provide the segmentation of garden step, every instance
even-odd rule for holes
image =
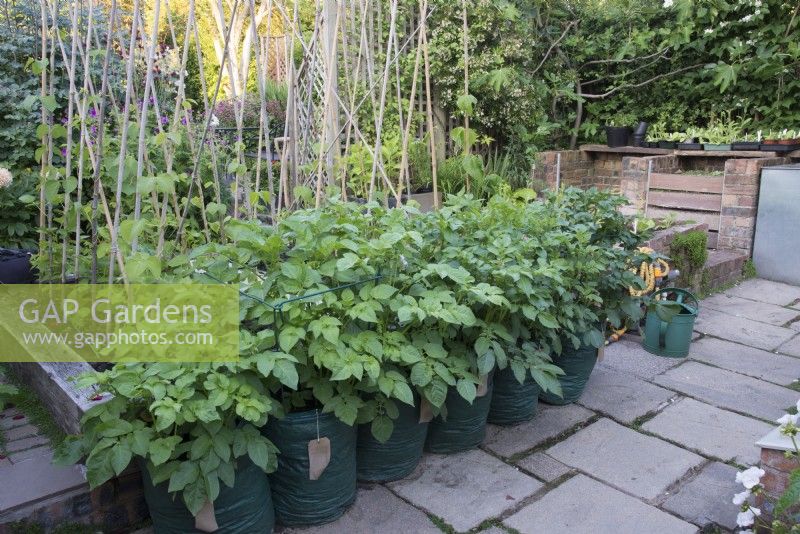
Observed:
[[[686,222],[701,223],[707,225],[709,230],[718,231],[720,223],[720,217],[718,213],[701,211],[696,211],[684,210],[678,211],[651,206],[647,211],[647,216],[654,219],[662,219],[668,217],[673,217],[675,221]]]
[[[674,191],[650,191],[648,198],[648,205],[665,208],[678,209],[683,209],[712,212],[720,212],[722,203],[722,198],[721,194],[704,193],[694,193]]]
[[[704,286],[703,291],[711,291],[738,281],[742,276],[744,265],[749,256],[746,252],[738,250],[729,250],[718,249],[714,250],[709,250],[707,259],[703,269]],[[711,247],[711,234],[709,237],[709,247]]]

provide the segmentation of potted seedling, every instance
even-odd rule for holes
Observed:
[[[651,125],[648,130],[646,137],[646,144],[648,148],[659,148],[659,142],[665,139],[667,135],[666,127],[663,122],[658,122]]]
[[[612,147],[628,146],[631,133],[631,126],[635,121],[635,117],[629,114],[619,114],[605,125],[605,129],[607,138],[607,146]]]
[[[658,143],[658,148],[665,149],[674,150],[676,147],[678,142],[681,142],[685,137],[685,133],[681,132],[673,132],[671,133],[666,133],[663,137]]]
[[[731,145],[731,149],[737,151],[756,151],[760,150],[761,144],[761,131],[758,131],[755,137],[752,141],[749,134],[745,134],[743,140],[738,141],[734,141]]]
[[[702,150],[703,146],[701,142],[699,142],[700,130],[697,128],[689,128],[682,136],[682,141],[677,143],[676,148],[680,150]]]
[[[727,151],[731,150],[730,138],[722,125],[716,125],[700,130],[698,133],[699,140],[703,143],[703,149],[707,151]]]

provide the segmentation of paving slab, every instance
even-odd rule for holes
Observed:
[[[421,511],[405,502],[383,486],[376,485],[369,487],[359,487],[356,501],[341,518],[331,523],[307,528],[290,528],[282,531],[288,534],[335,534],[344,533],[355,534],[400,533],[441,534],[441,530]]]
[[[27,449],[9,454],[9,460],[14,464],[27,460],[35,458],[48,457],[52,456],[52,449],[49,444]]]
[[[596,422],[547,450],[549,455],[565,464],[576,468],[618,488],[646,499],[654,499],[660,495],[672,484],[704,461],[702,457],[654,437],[642,434],[605,418]]]
[[[777,385],[723,369],[713,367],[697,362],[690,361],[657,377],[654,382],[665,387],[676,390],[712,405],[768,420],[774,420],[783,415],[787,407],[795,405],[798,396],[797,392]]]
[[[13,428],[26,425],[30,422],[27,417],[26,417],[14,408],[5,410],[0,418],[0,431],[4,431]],[[18,416],[23,415],[22,418]]]
[[[562,463],[543,452],[536,452],[516,462],[519,467],[531,473],[538,478],[548,483],[558,479],[572,471],[570,467]]]
[[[800,287],[797,287],[785,284],[761,279],[751,279],[743,282],[737,286],[725,292],[726,294],[763,302],[784,306],[791,304],[800,298]]]
[[[591,418],[594,413],[580,406],[573,404],[562,406],[553,406],[540,403],[537,415],[531,420],[518,425],[507,427],[508,426],[487,425],[487,432],[483,447],[502,457],[509,457],[530,450],[547,441],[556,437]]]
[[[597,368],[593,372],[587,385],[578,402],[585,407],[605,414],[624,423],[631,423],[638,418],[648,413],[655,411],[667,403],[676,394],[672,392],[633,376],[606,368]]]
[[[10,442],[26,438],[35,436],[39,434],[38,428],[30,424],[27,424],[15,427],[3,431],[2,434],[4,438],[7,442]]]
[[[682,363],[680,359],[659,357],[645,351],[639,343],[628,340],[621,340],[606,347],[603,360],[597,363],[596,369],[609,369],[630,374],[646,380],[650,380],[667,370]]]
[[[689,534],[697,531],[696,527],[682,520],[586,476],[579,474],[555,488],[538,500],[526,506],[505,520],[504,524],[524,534],[605,534],[638,533]]]
[[[416,470],[409,478],[388,484],[392,491],[415,506],[441,518],[457,531],[466,531],[476,527],[486,520],[496,517],[513,507],[543,487],[542,483],[481,450],[474,450],[452,455],[425,455]]]
[[[723,293],[712,296],[701,301],[700,306],[701,310],[707,308],[724,312],[731,315],[780,326],[797,319],[800,315],[800,310],[789,308],[768,303],[755,301]]]
[[[736,517],[740,508],[732,503],[732,499],[735,494],[743,490],[740,484],[735,482],[736,468],[717,462],[712,462],[701,470],[696,477],[682,486],[662,504],[662,507],[695,524],[705,527],[715,524],[732,531],[736,528]]]
[[[48,444],[49,442],[48,438],[44,436],[33,436],[13,441],[7,442],[5,446],[6,453],[13,453]]]
[[[67,490],[80,487],[86,485],[86,481],[79,466],[59,467],[52,465],[52,456],[48,455],[40,460],[28,460],[2,469],[2,484],[0,484],[0,514],[23,504],[29,504],[45,496],[52,496]]]
[[[726,461],[734,461],[742,465],[756,465],[760,458],[760,448],[754,444],[772,429],[773,425],[728,411],[688,398],[684,398],[668,407],[652,419],[643,425],[643,429],[688,448],[700,451],[702,454]]]
[[[690,358],[743,374],[785,386],[800,378],[800,360],[793,357],[781,355],[731,342],[709,337],[693,342],[690,348]]]
[[[769,350],[773,350],[798,334],[791,329],[759,322],[710,309],[701,309],[695,322],[694,329],[699,332],[754,347]]]
[[[788,354],[796,357],[800,357],[800,335],[797,336],[783,344],[778,348],[778,352]]]

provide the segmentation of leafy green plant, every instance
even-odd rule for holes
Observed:
[[[148,470],[154,484],[166,483],[170,492],[178,494],[194,516],[206,502],[218,498],[221,483],[233,488],[237,464],[245,456],[267,473],[277,467],[277,451],[270,441],[262,436],[259,429],[280,406],[268,393],[256,357],[244,356],[237,363],[217,364],[120,364],[110,370],[85,376],[78,381],[81,387],[94,387],[98,395],[112,395],[111,399],[90,409],[82,418],[83,434],[67,438],[57,452],[55,462],[63,465],[75,463],[85,457],[88,481],[93,489],[123,472],[133,460],[140,461]]]

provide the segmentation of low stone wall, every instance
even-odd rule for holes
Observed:
[[[144,498],[141,475],[137,469],[129,468],[119,476],[93,490],[89,490],[88,484],[45,500],[30,504],[0,515],[0,534],[9,534],[27,531],[18,523],[41,526],[47,532],[65,524],[73,523],[91,525],[106,533],[126,533],[151,518]]]

